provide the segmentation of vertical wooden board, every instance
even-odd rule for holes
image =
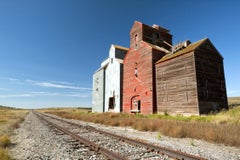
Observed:
[[[196,85],[195,78],[194,61],[193,52],[169,60],[161,63],[156,64],[156,74],[157,102],[157,106],[158,112],[169,112],[173,114],[198,114],[197,103],[196,92]]]
[[[133,97],[138,96],[138,98],[141,102],[141,113],[146,114],[153,113],[153,99],[155,98],[152,93],[154,88],[153,83],[153,74],[155,74],[153,68],[152,51],[151,47],[147,46],[144,44],[136,50],[131,50],[126,56],[124,60],[124,65],[123,92],[123,111],[126,112],[131,113],[131,110],[133,110],[132,101],[134,100]],[[134,73],[137,72],[137,75]]]
[[[201,114],[205,114],[209,113],[213,111],[224,109],[228,109],[226,90],[225,79],[223,67],[223,60],[222,58],[217,51],[205,46],[203,46],[195,53],[196,65],[196,72],[198,84],[198,94],[200,103],[199,104],[199,109]]]
[[[152,113],[156,111],[156,100],[155,71],[155,67],[154,63],[166,54],[159,51],[156,46],[154,49],[154,45],[165,48],[166,50],[170,49],[169,45],[166,45],[163,40],[168,43],[172,45],[172,36],[167,29],[155,25],[151,27],[136,21],[131,29],[130,34],[130,48],[124,60],[123,79],[123,112],[131,112],[133,105],[132,101],[141,101],[141,113],[147,114]]]

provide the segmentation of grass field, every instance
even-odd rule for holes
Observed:
[[[121,113],[92,113],[88,110],[79,109],[75,108],[70,108],[60,109],[62,108],[41,110],[41,111],[57,115],[66,118],[75,119],[97,123],[114,126],[120,126],[124,127],[129,126],[135,129],[142,131],[155,131],[159,132],[159,135],[162,135],[179,138],[193,138],[205,140],[210,142],[221,143],[227,145],[233,146],[240,147],[240,133],[239,135],[240,127],[240,97],[229,98],[229,105],[231,105],[231,109],[215,114],[199,116],[195,116],[185,117],[180,115],[176,116],[153,114],[149,115],[145,115],[139,114],[133,115]]]
[[[230,97],[229,96],[228,101],[230,108],[237,106],[240,106],[240,97]]]
[[[28,111],[26,110],[16,109],[5,107],[0,106],[0,159],[2,160],[6,160],[10,159],[10,156],[8,154],[8,148],[11,142],[10,141],[10,137],[13,132],[14,129],[18,128],[20,123],[23,121],[25,116]]]

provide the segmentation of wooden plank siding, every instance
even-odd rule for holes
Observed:
[[[228,106],[226,90],[223,62],[223,58],[210,41],[209,39],[204,39],[199,41],[176,53],[170,54],[164,57],[156,63],[156,77],[157,99],[157,109],[159,113],[168,112],[173,114],[177,114],[192,115],[207,114],[213,111],[218,111],[222,109],[228,109]]]
[[[152,113],[153,113],[153,100],[152,102],[153,97],[152,93],[153,83],[153,70],[152,65],[153,67],[151,48],[143,45],[140,45],[143,47],[139,47],[138,50],[130,50],[127,54],[124,60],[124,64],[123,93],[123,107],[124,105],[123,111],[126,112],[130,113],[134,111],[137,111],[145,114]],[[139,109],[134,107],[134,101],[140,101],[141,105],[140,111]],[[135,69],[137,69],[137,76],[135,76]]]
[[[123,112],[131,113],[135,113],[150,114],[155,113],[157,109],[156,106],[156,88],[155,81],[156,83],[155,74],[155,63],[165,55],[160,49],[160,44],[164,47],[163,40],[164,40],[171,44],[172,39],[171,38],[172,36],[165,29],[155,26],[157,28],[151,27],[136,21],[133,26],[130,32],[130,48],[127,53],[124,59],[123,76]],[[170,49],[169,46],[165,46],[168,48],[164,50]]]
[[[164,113],[188,115],[194,115],[207,114],[213,111],[217,111],[223,109],[228,109],[225,78],[223,62],[223,58],[208,38],[203,39],[191,44],[189,40],[172,46],[172,36],[168,30],[156,25],[149,26],[137,21],[135,21],[130,31],[130,49],[119,46],[114,46],[114,52],[110,52],[109,58],[101,63],[101,68],[93,75],[93,111],[97,111],[101,112],[108,111],[149,114],[156,113]],[[117,54],[116,50],[123,51]]]
[[[223,109],[228,109],[226,91],[223,63],[223,59],[221,56],[211,44],[206,44],[208,45],[204,45],[197,50],[196,49],[195,57],[196,69],[198,93],[199,106],[199,110],[200,114],[206,114],[212,111],[217,111]]]
[[[156,64],[156,77],[157,99],[157,109],[158,113],[169,112],[167,113],[182,114],[198,114],[197,90],[196,76],[195,71],[194,56],[194,52],[189,53],[164,62]]]

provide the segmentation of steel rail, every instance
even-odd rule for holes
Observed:
[[[69,124],[81,127],[84,127],[91,130],[104,134],[111,136],[111,137],[119,139],[121,141],[122,141],[138,146],[144,147],[148,149],[149,150],[154,151],[160,154],[165,155],[166,155],[177,160],[206,160],[208,159],[198,156],[189,154],[184,152],[178,151],[164,147],[155,145],[153,144],[148,143],[136,140],[136,139],[129,138],[124,136],[117,135],[109,132],[97,129],[91,126],[82,126],[82,125],[67,121],[54,117],[47,115],[43,114],[48,117],[62,121]]]
[[[128,143],[143,147],[145,147],[150,150],[153,151],[157,152],[163,155],[168,155],[168,156],[178,160],[207,160],[205,158],[189,154],[179,151],[174,150],[164,147],[159,146],[152,144],[140,141],[126,137],[125,137],[108,132],[96,129],[96,128],[90,126],[86,127],[88,128],[95,131],[99,132],[103,134],[106,134],[115,138],[117,138],[122,141],[128,142]]]
[[[51,122],[38,113],[34,112],[34,114],[35,114],[42,119],[52,126],[56,128],[66,134],[72,137],[73,139],[78,141],[82,143],[86,146],[97,152],[98,152],[104,155],[110,159],[115,160],[126,160],[128,159],[119,154],[111,151],[96,144],[86,139],[75,134],[60,126],[52,122]]]

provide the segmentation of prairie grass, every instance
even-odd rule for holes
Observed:
[[[5,149],[0,149],[0,159],[3,160],[10,160],[10,157],[7,150]]]
[[[236,106],[240,106],[240,97],[229,97],[228,100],[229,107],[232,108]]]
[[[10,139],[8,135],[4,135],[0,136],[0,147],[5,148],[9,146],[10,144]]]
[[[171,116],[167,114],[162,115],[158,114],[152,114],[148,115],[136,114],[136,115],[121,113],[91,113],[83,111],[76,109],[63,109],[65,110],[57,109],[45,110],[45,112],[57,115],[65,118],[76,119],[89,122],[100,123],[106,125],[119,126],[126,127],[128,126],[141,131],[152,131],[159,132],[159,135],[163,135],[178,138],[190,138],[206,140],[206,141],[225,144],[226,145],[240,147],[240,105],[232,108],[227,111],[223,111],[217,114],[206,115],[198,116],[193,116],[187,117],[179,115],[175,116]]]
[[[3,160],[8,160],[10,159],[10,155],[8,153],[8,148],[11,144],[11,142],[10,137],[13,132],[14,129],[18,128],[20,123],[23,121],[25,116],[27,112],[27,110],[15,109],[7,107],[1,107],[0,105],[0,159]]]

